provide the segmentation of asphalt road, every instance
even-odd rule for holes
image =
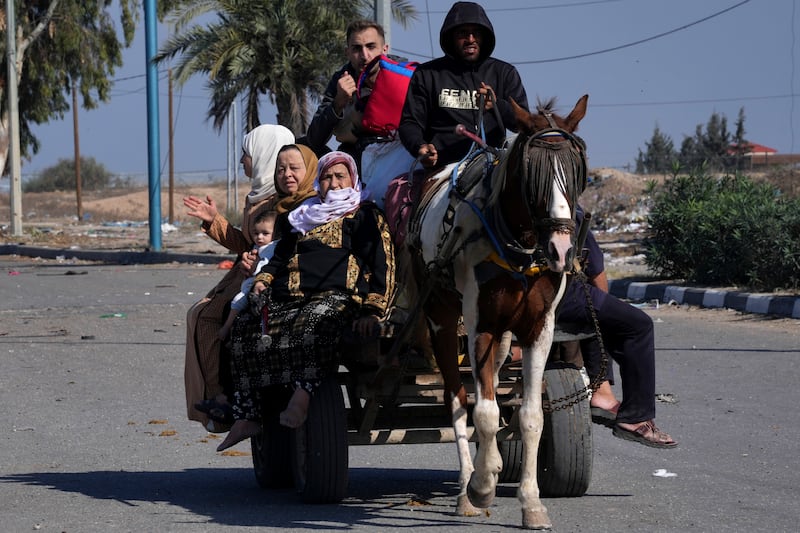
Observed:
[[[482,517],[454,517],[457,470],[454,444],[351,447],[349,496],[342,504],[314,506],[300,503],[293,491],[265,491],[256,487],[247,443],[233,448],[241,454],[225,456],[214,452],[219,440],[185,418],[182,376],[186,309],[223,275],[213,266],[188,265],[128,266],[44,262],[0,256],[0,436],[0,530],[9,532],[206,531],[502,531],[520,528],[521,516],[513,485],[501,485],[494,505]],[[800,437],[800,321],[724,311],[663,307],[647,310],[656,322],[659,394],[672,402],[658,402],[657,423],[681,442],[676,450],[655,450],[614,438],[608,430],[595,425],[593,479],[586,496],[545,500],[556,531],[796,531],[800,519],[798,457]],[[655,476],[659,469],[675,476]]]

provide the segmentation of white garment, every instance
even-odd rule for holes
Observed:
[[[319,177],[335,164],[344,164],[348,167],[354,186],[337,190],[329,190],[324,199],[317,196],[308,199],[288,214],[288,219],[295,232],[305,234],[318,226],[339,218],[357,209],[361,202],[369,199],[369,193],[362,190],[355,161],[349,154],[338,151],[333,151],[320,158],[317,173],[314,184],[314,189],[319,192]]]
[[[255,281],[255,276],[251,276],[242,281],[240,292],[231,300],[231,309],[241,312],[247,308],[248,302],[247,294],[251,291]],[[268,264],[274,253],[278,240],[275,240],[268,244],[261,246],[258,250],[259,261],[256,266],[254,272],[259,273],[264,266]]]
[[[381,143],[374,143],[367,146],[362,155],[362,180],[366,188],[371,194],[373,200],[379,208],[384,209],[386,192],[392,179],[403,174],[409,173],[415,160],[398,139],[393,141]]]
[[[242,145],[244,152],[252,158],[252,175],[251,190],[248,194],[248,198],[251,204],[255,204],[275,194],[274,176],[278,152],[284,145],[296,143],[294,136],[288,128],[278,125],[264,124],[253,129],[245,135]]]

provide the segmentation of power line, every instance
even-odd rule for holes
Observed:
[[[122,77],[111,80],[113,84],[114,83],[133,80],[136,79],[145,78],[147,73],[142,73],[144,74],[139,74]],[[162,69],[157,71],[160,79],[164,79],[165,76],[168,75],[168,69]]]
[[[612,3],[621,1],[623,0],[588,0],[578,2],[554,4],[539,6],[518,7],[510,8],[483,8],[487,12],[504,12],[511,11],[513,12],[538,10],[563,8],[582,7],[588,5]],[[430,14],[445,14],[449,10],[433,11],[428,10],[426,1],[426,9],[425,13]]]
[[[752,1],[750,0],[742,0],[741,2],[705,17],[670,30],[632,42],[604,49],[568,56],[538,60],[526,60],[513,62],[514,65],[520,65],[539,64],[565,61],[598,55],[631,47],[665,37],[702,23],[726,13]],[[432,56],[421,54],[411,51],[396,48],[395,50],[404,54],[432,60]],[[508,10],[519,9],[531,9],[529,8],[508,8]],[[553,7],[551,6],[540,6],[543,7]]]
[[[762,100],[792,99],[800,95],[791,93],[789,94],[754,96],[731,97],[725,98],[699,99],[672,101],[639,102],[633,103],[590,104],[590,107],[631,107],[650,106],[673,105],[699,104]]]
[[[120,97],[136,95],[140,95],[144,93],[146,87],[139,87],[141,88],[125,91],[112,91],[111,96],[113,97],[115,96]],[[197,99],[208,100],[209,96],[199,95],[182,95],[183,98],[192,99]],[[160,97],[168,97],[168,93],[159,92]]]
[[[118,78],[111,80],[114,83],[125,81],[127,81],[140,78],[144,78],[147,74],[136,74],[138,75],[133,75],[120,78]]]
[[[750,2],[750,0],[743,0],[737,4],[696,21],[689,23],[679,27],[650,37],[625,44],[597,51],[556,58],[541,60],[519,61],[515,64],[537,64],[569,60],[598,55],[631,47],[661,38],[678,32],[704,22],[728,12]]]
[[[790,81],[790,92],[794,94],[795,62],[795,43],[796,39],[795,30],[795,14],[796,2],[792,1],[792,7],[790,24],[791,28],[790,61],[791,66]],[[794,120],[795,101],[793,97],[790,104],[789,120],[790,136],[790,145],[792,153],[794,152],[795,141]]]
[[[678,32],[702,23],[719,16],[750,2],[752,0],[743,0],[734,5],[697,20],[664,32],[632,42],[604,49],[568,56],[538,60],[526,60],[513,62],[517,65],[523,65],[549,63],[576,59],[598,55],[631,47],[658,39]],[[515,11],[570,7],[576,7],[585,5],[617,2],[621,0],[591,0],[593,1],[576,2],[568,4],[559,4],[531,7],[504,8],[486,9],[486,11]],[[433,59],[432,55],[423,54],[395,47],[395,51],[412,56],[428,59]],[[444,13],[448,11],[430,11],[426,0],[426,11],[428,15],[429,37],[431,37],[430,13]],[[144,74],[115,79],[113,82],[126,81],[144,77]],[[141,88],[121,95],[139,94],[145,89]],[[184,95],[184,97],[192,99],[207,98],[206,96],[196,96]],[[632,105],[646,105],[644,104],[628,104]],[[772,98],[770,97],[755,97],[759,98]],[[162,70],[160,74],[167,73]],[[431,40],[431,49],[433,45]]]

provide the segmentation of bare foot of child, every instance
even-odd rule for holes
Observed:
[[[217,447],[217,451],[220,452],[233,446],[244,440],[257,435],[261,433],[261,427],[260,423],[250,420],[241,419],[234,422],[228,434],[221,444]]]
[[[307,416],[308,408],[310,401],[310,394],[305,390],[301,388],[296,388],[285,410],[279,414],[279,418],[280,424],[293,429],[300,427],[305,421]]]

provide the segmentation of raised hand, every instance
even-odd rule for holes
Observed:
[[[205,222],[211,223],[218,213],[217,207],[215,201],[210,196],[206,196],[206,200],[203,200],[194,196],[188,196],[183,199],[184,206],[188,208],[187,215],[199,218]]]
[[[353,95],[357,91],[356,82],[352,76],[347,72],[345,72],[338,81],[337,86],[337,93],[334,102],[334,110],[339,114],[341,114],[346,106],[351,102]]]

